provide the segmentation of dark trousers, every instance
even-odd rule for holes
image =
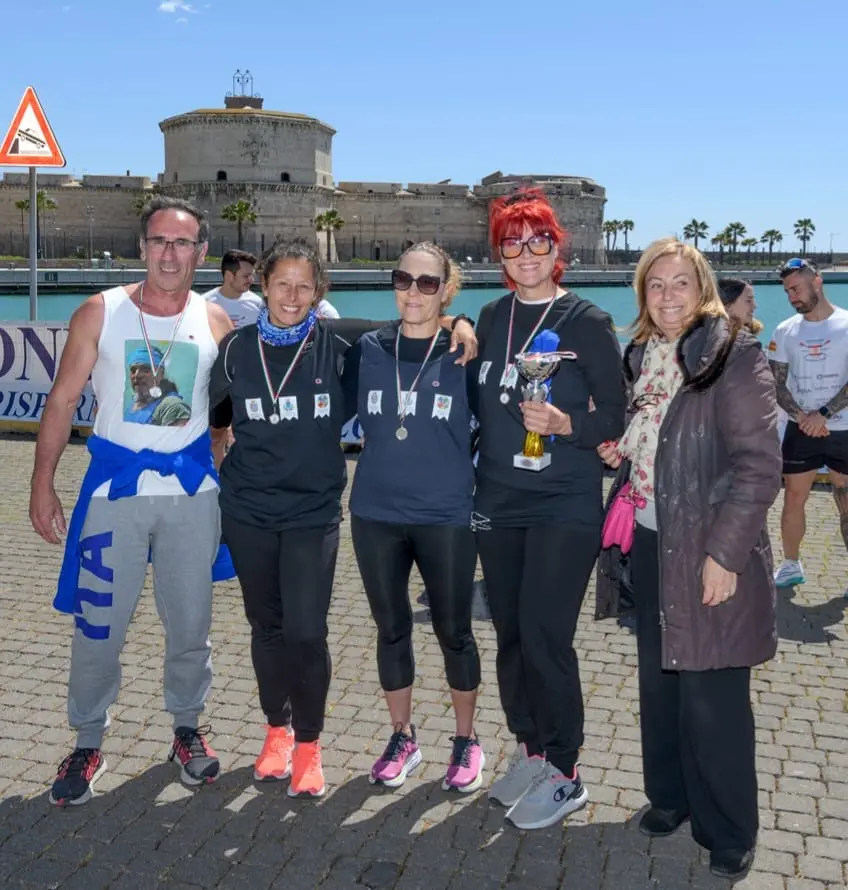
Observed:
[[[544,753],[556,767],[571,776],[583,741],[584,712],[577,657],[572,643],[586,587],[599,550],[601,527],[575,524],[548,524],[525,528],[497,528],[477,532],[477,544],[498,644],[497,673],[501,700],[509,728],[531,753]]]
[[[246,616],[251,628],[251,651],[259,692],[260,703],[270,726],[292,725],[297,742],[316,741],[323,729],[326,700],[331,676],[331,664],[327,641],[327,621],[339,542],[339,527],[299,529],[276,532],[249,525],[223,514],[222,528],[241,586]]]
[[[631,557],[632,584],[636,609],[643,768],[646,794],[652,806],[689,812],[695,840],[709,850],[746,850],[754,848],[758,825],[754,719],[750,699],[750,668],[735,668],[701,671],[664,671],[661,667],[662,639],[659,615],[659,567],[657,533],[637,525]]]
[[[381,686],[385,692],[410,687],[414,680],[414,659],[412,643],[413,620],[408,591],[408,583],[413,563],[417,566],[426,587],[434,630],[442,650],[448,685],[456,691],[476,690],[480,681],[480,658],[472,631],[471,614],[474,573],[476,566],[476,547],[473,533],[468,526],[433,526],[392,524],[372,521],[352,515],[351,530],[355,553],[373,617],[378,629],[377,661]]]

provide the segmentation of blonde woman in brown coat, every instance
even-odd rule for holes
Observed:
[[[629,481],[635,504],[635,530],[629,555],[614,545],[602,551],[599,566],[597,617],[616,615],[619,585],[626,568],[636,606],[644,788],[651,805],[641,818],[640,829],[651,837],[669,835],[690,818],[694,840],[710,851],[711,871],[720,877],[738,879],[752,867],[758,826],[754,720],[750,699],[750,668],[771,658],[776,651],[775,592],[766,516],[780,489],[781,462],[774,383],[762,348],[748,330],[728,318],[709,267],[699,251],[674,239],[662,239],[646,249],[634,274],[639,314],[624,360],[632,397],[628,427],[622,439],[598,448],[603,461],[619,469],[610,502]]]

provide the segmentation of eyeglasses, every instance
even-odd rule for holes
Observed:
[[[644,393],[634,399],[631,405],[631,410],[636,411],[640,411],[645,408],[657,406],[663,399],[663,396],[657,393]]]
[[[500,251],[503,259],[514,259],[519,257],[523,252],[525,244],[533,255],[542,256],[550,254],[553,246],[553,239],[548,233],[533,235],[525,241],[518,238],[503,238],[500,242]]]
[[[393,288],[400,291],[408,291],[414,283],[419,291],[422,295],[433,295],[437,293],[441,285],[442,280],[439,276],[427,275],[421,275],[416,278],[406,271],[396,269],[391,272],[391,280]]]
[[[180,238],[171,240],[160,236],[153,236],[144,239],[146,245],[151,249],[163,251],[170,246],[177,252],[182,253],[187,253],[197,248],[203,242]]]

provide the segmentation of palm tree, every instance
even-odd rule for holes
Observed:
[[[742,223],[737,221],[729,224],[724,231],[725,231],[728,237],[728,244],[731,248],[733,254],[736,254],[739,240],[747,234],[747,229]]]
[[[20,210],[21,214],[21,226],[22,240],[25,239],[25,218],[24,214],[29,210],[29,199],[24,199],[22,200],[16,201],[14,205],[16,209]]]
[[[796,221],[794,227],[794,234],[802,242],[802,254],[806,253],[807,244],[816,230],[815,226],[811,219],[807,218],[803,218]]]
[[[782,242],[783,236],[779,230],[775,229],[769,229],[762,234],[760,241],[768,244],[768,261],[771,265],[772,259],[773,244]]]
[[[606,238],[606,248],[607,252],[615,249],[615,241],[619,228],[620,222],[617,220],[608,220],[603,223],[602,230]],[[612,237],[612,248],[610,245],[610,240]]]
[[[245,223],[255,223],[257,218],[257,214],[250,201],[241,199],[233,202],[224,206],[221,212],[221,218],[226,221],[237,224],[237,245],[238,249],[243,249],[243,228]]]
[[[758,238],[748,237],[741,241],[741,246],[747,248],[747,260],[750,265],[751,259],[751,252],[752,248],[756,246],[759,242]]]
[[[723,263],[724,248],[730,244],[729,236],[726,230],[720,232],[711,238],[711,243],[719,248],[719,263]]]
[[[315,220],[316,231],[321,232],[326,232],[327,240],[327,263],[332,262],[331,252],[332,244],[332,236],[335,231],[339,231],[346,223],[335,209],[331,209],[317,216]]]
[[[683,231],[685,239],[694,240],[694,248],[698,248],[699,239],[707,239],[709,227],[707,223],[703,221],[699,221],[693,218],[690,222],[685,225]]]
[[[635,226],[633,221],[629,219],[625,219],[621,221],[620,220],[618,228],[624,234],[625,244],[624,251],[629,251],[628,233],[632,231]]]

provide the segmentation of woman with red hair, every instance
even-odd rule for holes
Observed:
[[[625,397],[620,351],[610,317],[589,301],[579,298],[559,285],[565,264],[561,255],[566,235],[542,191],[524,190],[494,204],[490,222],[491,245],[499,256],[510,293],[482,308],[478,323],[479,354],[471,373],[476,383],[473,408],[481,426],[473,522],[498,645],[497,668],[500,695],[507,722],[518,743],[505,774],[490,787],[489,798],[510,808],[506,817],[520,829],[549,826],[585,803],[589,797],[576,769],[579,750],[583,743],[583,703],[573,638],[586,587],[600,546],[602,519],[602,467],[595,450],[601,443],[618,437],[624,429]],[[551,379],[547,402],[525,402],[514,356],[520,352],[573,352]],[[541,434],[550,462],[540,470],[528,469],[520,457],[527,432]]]

